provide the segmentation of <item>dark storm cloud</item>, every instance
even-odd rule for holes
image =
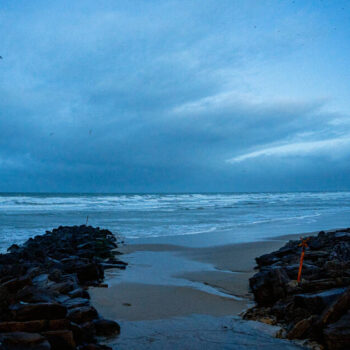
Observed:
[[[0,191],[161,191],[270,190],[344,188],[350,183],[339,175],[331,185],[326,179],[350,168],[347,162],[350,130],[346,111],[332,108],[332,95],[308,91],[300,98],[290,83],[291,96],[279,95],[280,88],[270,88],[281,79],[277,72],[261,85],[262,75],[283,60],[296,69],[295,55],[308,37],[304,32],[303,41],[295,33],[295,25],[300,32],[311,29],[289,19],[288,8],[276,7],[274,11],[263,12],[266,18],[261,18],[262,7],[252,1],[253,15],[243,2],[239,9],[230,2],[222,2],[220,7],[209,0],[204,7],[198,2],[132,2],[127,5],[106,1],[103,6],[89,1],[80,6],[63,3],[59,5],[34,2],[24,10],[19,4],[2,8],[0,26],[3,60],[0,67]],[[276,25],[284,28],[283,35],[277,34]],[[283,12],[285,21],[277,17]],[[323,172],[325,161],[329,167]],[[299,21],[304,24],[304,14]],[[256,21],[250,22],[251,14]]]

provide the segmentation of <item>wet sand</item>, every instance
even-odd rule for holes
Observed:
[[[134,321],[162,319],[177,316],[186,316],[194,314],[204,314],[216,316],[231,315],[237,315],[252,304],[252,298],[249,292],[249,279],[254,273],[255,257],[259,256],[277,249],[296,236],[286,236],[266,241],[209,247],[189,247],[166,244],[158,244],[126,245],[121,249],[124,253],[123,259],[130,264],[125,271],[112,271],[107,274],[108,289],[92,288],[91,292],[92,302],[103,316],[114,319]]]
[[[132,283],[121,283],[105,290],[96,290],[93,294],[92,303],[104,317],[111,319],[118,317],[118,319],[131,321],[164,319],[195,314],[210,315],[216,316],[233,315],[237,314],[246,307],[246,300],[239,301],[219,296],[190,287],[182,286],[153,285]]]
[[[103,317],[115,320],[121,324],[121,333],[119,337],[106,339],[105,343],[114,349],[125,350],[158,350],[197,349],[220,350],[225,349],[238,350],[259,349],[292,350],[305,349],[302,345],[273,337],[279,328],[264,324],[240,319],[239,314],[247,308],[254,305],[249,289],[249,279],[254,273],[255,257],[276,250],[289,240],[299,238],[298,234],[253,243],[231,244],[210,247],[204,246],[196,247],[169,243],[135,244],[126,245],[121,249],[124,253],[123,260],[130,263],[126,270],[108,270],[106,277],[109,288],[91,288],[92,303]]]
[[[124,251],[123,260],[130,263],[126,270],[106,270],[106,280],[110,288],[91,288],[92,303],[103,317],[115,320],[121,324],[121,336],[107,339],[105,343],[114,349],[127,350],[165,349],[169,350],[186,349],[234,349],[239,350],[258,349],[293,350],[304,349],[303,346],[273,337],[278,328],[264,324],[240,319],[239,314],[247,308],[254,305],[252,296],[249,292],[249,278],[254,274],[255,257],[278,249],[291,239],[297,239],[300,235],[289,235],[258,242],[212,246],[188,246],[166,242],[147,244],[128,244],[118,250]],[[178,237],[175,243],[180,243]],[[196,240],[201,241],[199,235]]]

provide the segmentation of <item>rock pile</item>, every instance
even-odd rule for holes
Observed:
[[[125,268],[126,264],[116,258],[116,239],[110,231],[83,225],[70,227],[59,227],[41,236],[29,239],[23,246],[13,245],[9,248],[7,254],[0,254],[0,350],[24,349],[51,350],[73,349],[88,350],[107,349],[111,348],[97,344],[96,336],[118,334],[121,329],[116,322],[100,318],[95,308],[90,305],[88,286],[99,286],[104,279],[104,270],[108,268]]]
[[[345,229],[325,233],[321,231],[317,236],[311,237],[308,242],[309,247],[305,253],[301,283],[296,282],[298,272],[301,249],[299,245],[300,241],[291,241],[277,251],[256,258],[259,272],[250,279],[250,286],[255,298],[257,306],[247,311],[244,316],[245,319],[253,319],[273,324],[281,324],[284,328],[284,332],[280,332],[280,335],[290,339],[309,339],[315,341],[326,349],[335,350],[350,349],[350,229]]]

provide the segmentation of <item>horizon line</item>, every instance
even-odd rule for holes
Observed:
[[[60,195],[166,195],[179,194],[177,195],[186,194],[241,194],[276,193],[329,193],[346,192],[350,192],[350,189],[343,189],[341,190],[299,190],[277,191],[219,191],[190,191],[186,192],[180,191],[170,191],[148,192],[109,192],[75,192],[69,191],[65,192],[59,192],[51,191],[53,192],[41,191],[18,191],[0,192],[0,196],[3,195],[17,195],[22,194],[27,195],[31,194],[36,195],[53,195],[51,194]]]

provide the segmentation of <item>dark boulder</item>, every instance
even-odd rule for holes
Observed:
[[[34,277],[32,280],[33,285],[38,286],[36,287],[46,288],[49,282],[49,275],[45,273],[46,274],[41,274]]]
[[[31,303],[50,303],[54,302],[54,297],[44,288],[38,288],[34,286],[26,286],[20,290],[16,293],[15,299],[22,302]]]
[[[304,319],[296,323],[294,327],[288,332],[287,337],[289,339],[303,339],[307,337],[314,320],[314,317],[311,316],[306,319]]]
[[[270,305],[277,301],[277,300],[286,296],[286,286],[290,279],[288,275],[284,269],[280,268],[272,268],[270,269],[263,270],[255,275],[249,280],[250,286],[255,298],[256,302],[260,305]]]
[[[2,284],[2,287],[6,288],[9,292],[14,293],[25,286],[29,285],[33,284],[32,283],[31,279],[25,276],[21,276],[23,277],[17,277],[10,280]]]
[[[68,295],[72,298],[77,298],[82,297],[80,298],[90,299],[90,297],[89,293],[85,290],[81,288],[76,288],[68,293]]]
[[[98,314],[95,308],[91,306],[85,306],[83,307],[73,308],[69,310],[67,316],[71,321],[76,323],[79,324],[87,322],[97,318]]]
[[[70,321],[69,320],[64,318],[65,319],[60,319],[48,320],[47,327],[48,330],[57,330],[68,329],[70,325]]]
[[[90,303],[89,299],[81,298],[71,298],[73,299],[69,299],[62,303],[68,308],[68,309],[80,307],[85,306],[89,306]]]
[[[335,322],[348,310],[350,309],[350,288],[349,288],[341,295],[331,304],[326,308],[320,318],[319,322],[323,325]]]
[[[51,350],[73,350],[76,348],[76,344],[74,340],[72,331],[68,330],[57,330],[53,331],[50,331],[42,333],[48,340],[51,346]]]
[[[49,320],[61,318],[65,317],[67,313],[67,308],[64,306],[57,303],[39,303],[35,304],[18,304],[10,306],[11,313],[14,320],[21,321],[25,321],[41,319],[45,319]]]
[[[315,293],[308,293],[295,295],[294,300],[294,304],[309,311],[312,314],[317,314],[323,311],[326,307],[331,305],[334,301],[344,293],[346,289],[344,288],[338,288]]]
[[[43,235],[28,239],[26,243],[21,246],[13,245],[7,254],[0,254],[0,349],[11,350],[34,349],[38,350],[61,349],[75,349],[83,347],[98,349],[110,349],[96,344],[96,333],[108,335],[119,333],[119,325],[112,321],[92,322],[98,318],[98,313],[90,304],[90,297],[86,287],[93,285],[102,286],[105,268],[125,266],[126,264],[115,258],[116,239],[110,231],[83,225],[69,227],[61,226]]]
[[[76,287],[73,281],[66,281],[64,282],[54,283],[50,283],[47,290],[58,293],[67,294],[71,291]]]
[[[93,281],[98,280],[103,277],[103,275],[97,265],[98,264],[92,263],[88,263],[90,264],[80,264],[80,265],[76,267],[76,271],[79,282],[84,283],[89,281]]]
[[[94,342],[95,332],[95,328],[92,322],[88,322],[81,324],[77,324],[73,322],[70,322],[70,324],[69,329],[73,332],[74,338],[77,344],[87,343]]]
[[[8,252],[13,253],[17,252],[21,249],[20,248],[17,244],[12,244],[7,250]]]
[[[93,321],[97,335],[102,336],[109,336],[117,334],[121,333],[120,332],[120,327],[118,323],[114,321],[110,320],[102,319],[97,319]]]
[[[46,329],[47,325],[47,321],[45,320],[34,320],[32,321],[18,322],[14,321],[10,322],[0,322],[0,332],[29,332],[31,333],[40,332]]]
[[[345,241],[347,242],[340,242],[338,243],[334,246],[330,255],[331,260],[348,261],[350,260],[350,241]]]
[[[350,349],[350,311],[346,314],[336,322],[329,325],[325,328],[323,332],[325,340],[329,350],[346,350]]]
[[[250,284],[257,306],[245,313],[245,318],[282,324],[285,330],[285,336],[290,339],[302,339],[307,338],[320,343],[328,350],[350,349],[349,337],[350,315],[350,228],[326,232],[321,231],[317,236],[306,239],[308,246],[305,251],[302,273],[302,278],[299,284],[296,280],[298,273],[301,250],[300,241],[291,241],[277,251],[262,256],[256,259],[260,271],[250,279]]]
[[[36,333],[16,332],[10,333],[4,333],[0,334],[0,342],[4,347],[6,349],[22,350],[27,349],[46,350],[50,350],[51,348],[50,344],[47,341],[42,335]]]

